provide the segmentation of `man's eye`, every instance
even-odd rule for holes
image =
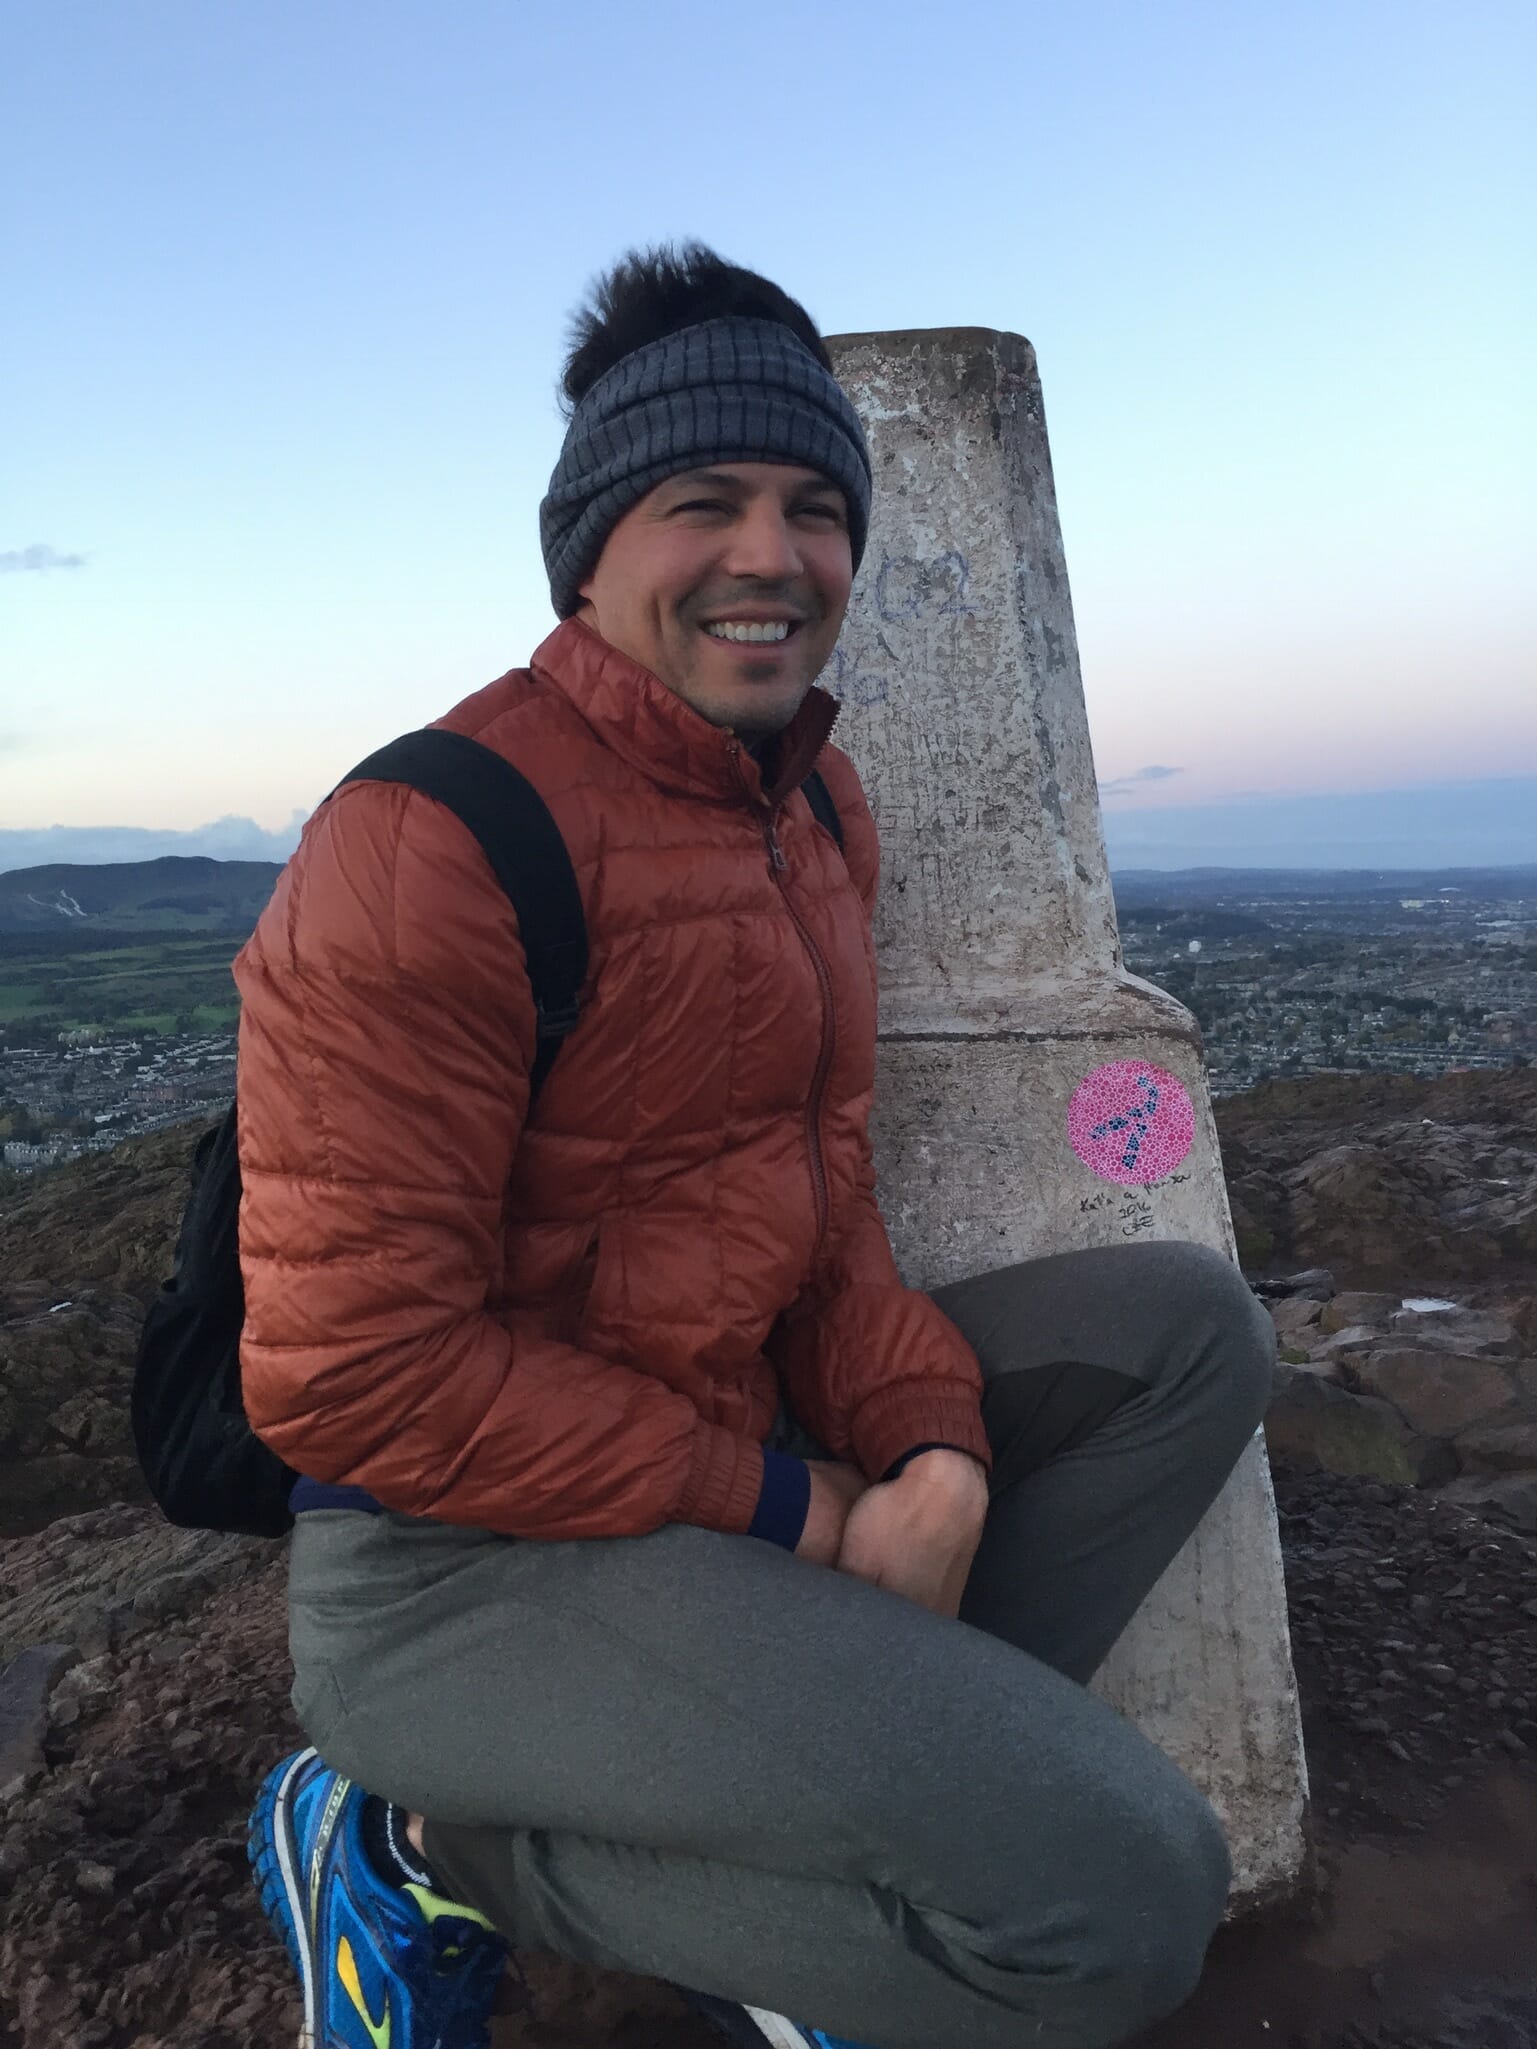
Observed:
[[[803,512],[817,515],[831,520],[836,524],[842,524],[843,514],[837,507],[826,503],[807,503],[799,509]]]
[[[728,511],[732,509],[722,501],[697,500],[683,502],[674,509],[679,512],[696,510],[715,511]]]

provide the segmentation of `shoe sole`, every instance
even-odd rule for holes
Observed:
[[[761,2029],[750,2016],[750,2010],[738,2003],[681,1986],[676,1986],[689,2007],[707,2021],[719,2036],[743,2049],[764,2049],[765,2037]],[[805,2049],[802,2043],[796,2049]]]
[[[779,2014],[678,1986],[686,2003],[707,2020],[724,2036],[744,2049],[809,2049],[809,2045],[820,2043],[821,2038],[803,2029]]]
[[[781,2015],[746,2005],[743,2010],[760,2031],[764,2042],[774,2049],[807,2049],[808,2039],[807,2033]]]
[[[318,2049],[318,1990],[312,1961],[300,1931],[304,1924],[304,1896],[291,1808],[291,1786],[297,1774],[319,1754],[310,1747],[267,1774],[248,1828],[247,1852],[266,1915],[287,1950],[301,1981],[304,2015],[297,2049]]]

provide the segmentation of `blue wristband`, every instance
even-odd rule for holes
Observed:
[[[753,1519],[746,1533],[794,1551],[803,1534],[809,1510],[811,1490],[811,1476],[806,1461],[792,1455],[765,1450],[763,1485]]]

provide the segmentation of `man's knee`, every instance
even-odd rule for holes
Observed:
[[[1098,1884],[1087,1894],[1079,1953],[1061,1979],[1048,1979],[1048,1998],[1060,2000],[1063,2035],[1087,2046],[1117,2044],[1175,2011],[1189,1998],[1199,1980],[1211,1938],[1220,1924],[1231,1884],[1231,1859],[1219,1821],[1206,1799],[1181,1775],[1178,1787],[1115,1830]]]
[[[1221,1921],[1232,1881],[1231,1857],[1220,1822],[1210,1804],[1192,1785],[1180,1797],[1177,1809],[1141,1848],[1140,1899],[1132,1897],[1130,1914],[1111,1930],[1111,1956],[1120,1955],[1122,1980],[1137,2010],[1127,2025],[1140,2028],[1173,2011],[1192,1994],[1202,1970],[1209,1943]]]
[[[991,1906],[964,1925],[949,1919],[936,1935],[952,1978],[1052,2041],[1072,2042],[1076,2049],[1111,2049],[1177,2009],[1193,1992],[1230,1892],[1231,1860],[1220,1824],[1211,1806],[1186,1776],[1127,1727],[1121,1740],[1108,1732],[1097,1774],[1063,1779],[1052,1799],[1039,1781],[1031,1785],[1014,1818],[1019,1847],[1011,1867],[999,1866],[988,1889]],[[958,1924],[968,1927],[964,1947],[956,1943]]]
[[[1183,1241],[1173,1241],[1146,1249],[1160,1257],[1159,1290],[1174,1330],[1197,1339],[1193,1368],[1201,1384],[1205,1404],[1219,1410],[1240,1439],[1249,1436],[1260,1424],[1272,1389],[1277,1350],[1274,1324],[1231,1258],[1209,1246]]]

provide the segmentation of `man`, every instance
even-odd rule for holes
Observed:
[[[1099,2049],[1175,2007],[1191,1989],[1228,1892],[1228,1852],[1205,1799],[1085,1683],[1217,1492],[1260,1419],[1274,1354],[1269,1323],[1227,1260],[1194,1245],[1141,1245],[1042,1259],[924,1295],[901,1286],[874,1199],[867,1122],[874,1075],[876,835],[851,763],[827,741],[838,707],[813,684],[833,650],[868,530],[871,478],[863,434],[808,315],[776,287],[696,247],[630,256],[598,288],[566,369],[569,429],[540,520],[558,627],[531,659],[439,722],[506,754],[542,792],[572,852],[592,941],[582,1019],[528,1112],[536,1024],[514,918],[469,835],[433,801],[396,785],[350,784],[319,810],[239,964],[244,1393],[254,1427],[301,1472],[290,1570],[295,1712],[313,1743],[269,1774],[251,1828],[262,1898],[300,1968],[312,2040],[349,2049],[464,2049],[483,2042],[507,1944],[669,1978],[741,2043],[874,2043],[882,2049]],[[843,844],[815,819],[801,786],[815,766],[835,803]]]

